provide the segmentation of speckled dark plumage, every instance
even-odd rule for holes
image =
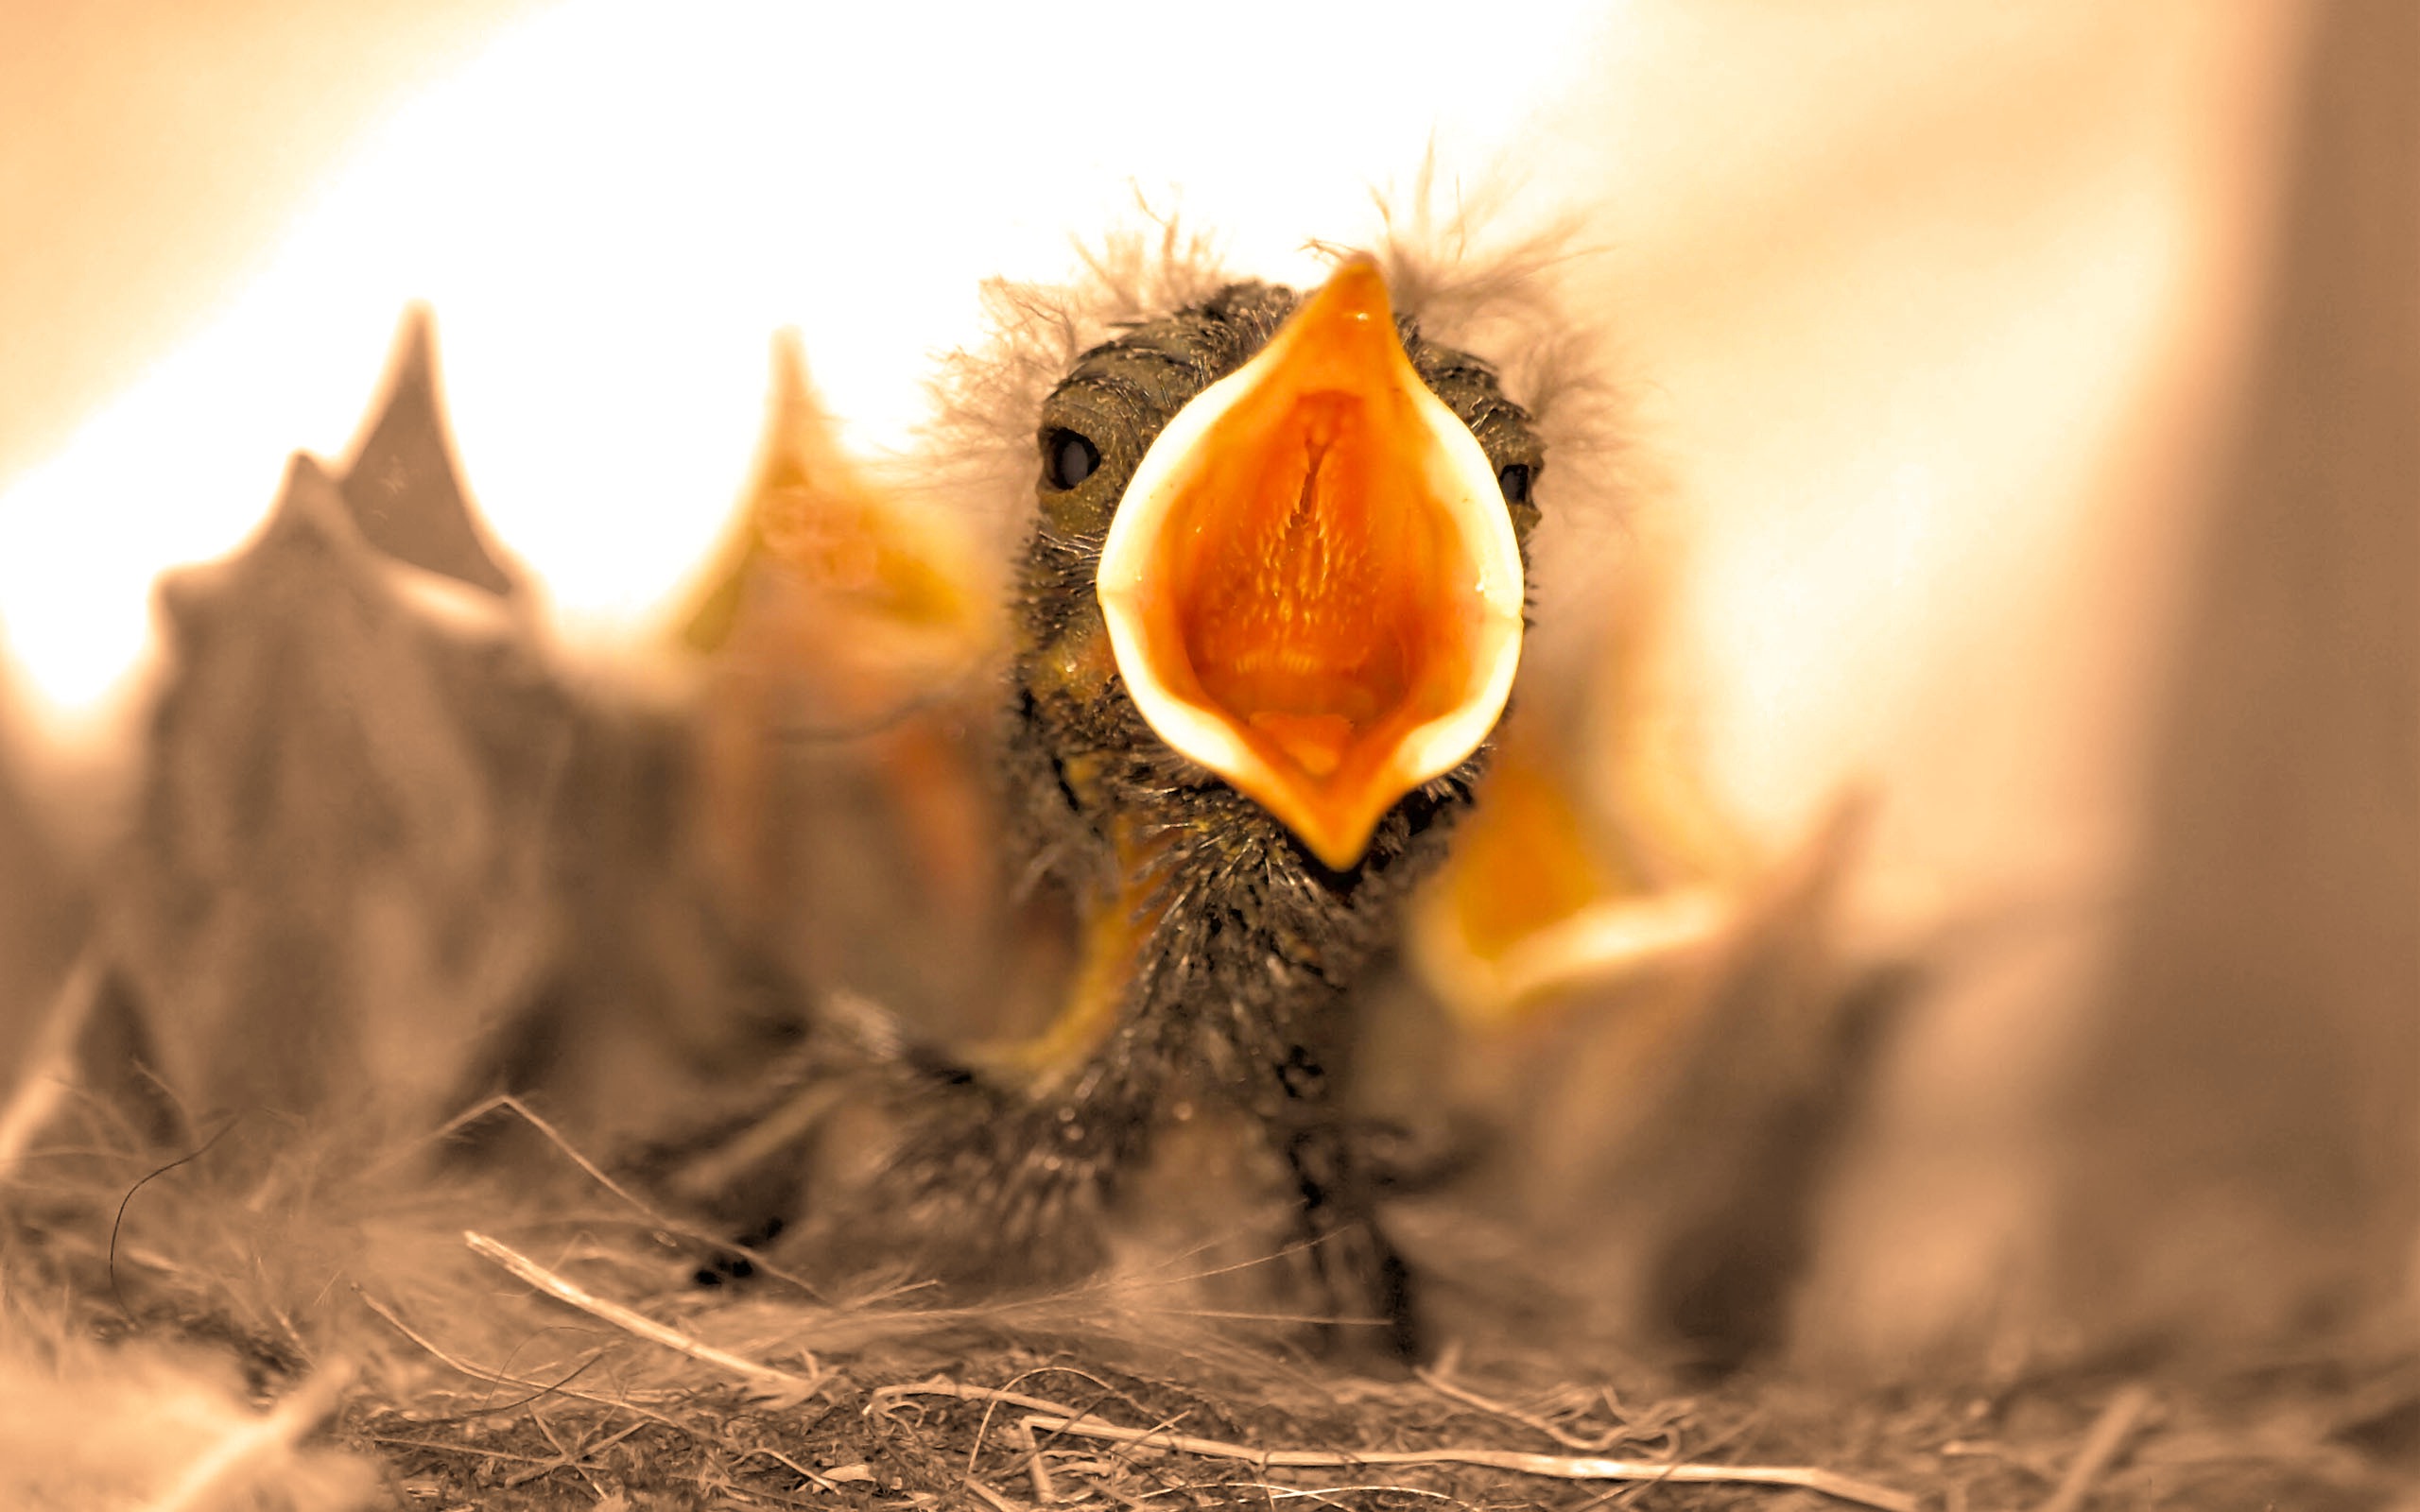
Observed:
[[[1466,804],[1488,749],[1400,799],[1382,820],[1362,862],[1342,874],[1323,868],[1269,812],[1160,741],[1124,691],[1094,590],[1100,553],[1121,494],[1150,444],[1183,405],[1259,352],[1299,302],[1291,289],[1246,282],[1087,352],[1046,402],[1037,430],[1046,453],[1061,431],[1082,434],[1098,450],[1098,468],[1070,488],[1054,488],[1045,469],[1016,599],[1006,777],[1014,833],[1032,868],[1065,886],[1082,916],[1125,907],[1156,917],[1121,986],[1113,1023],[1080,1064],[1045,1068],[1024,1086],[965,1073],[938,1096],[959,1103],[957,1114],[924,1123],[874,1183],[880,1211],[891,1233],[929,1237],[915,1246],[920,1270],[990,1280],[1070,1280],[1100,1261],[1101,1221],[1177,1105],[1219,1107],[1265,1133],[1297,1190],[1301,1234],[1326,1296],[1307,1299],[1347,1316],[1392,1315],[1399,1347],[1408,1341],[1402,1269],[1373,1222],[1357,1140],[1327,1105],[1328,1074],[1346,1039],[1345,994],[1395,936],[1401,902],[1441,856],[1451,821]],[[1540,468],[1544,455],[1524,411],[1502,395],[1486,363],[1424,340],[1408,318],[1398,328],[1417,370],[1475,435],[1495,468]],[[1525,552],[1538,513],[1525,495],[1508,506]]]

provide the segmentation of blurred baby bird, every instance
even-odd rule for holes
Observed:
[[[752,476],[717,549],[678,622],[677,642],[699,675],[692,719],[703,812],[698,829],[723,915],[792,979],[816,990],[855,990],[927,1030],[958,1030],[994,932],[996,822],[987,789],[985,753],[971,732],[988,722],[996,700],[984,672],[996,668],[995,589],[963,521],[910,480],[850,454],[809,378],[796,331],[775,337],[768,419]]]

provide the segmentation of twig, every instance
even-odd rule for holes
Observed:
[[[1452,1400],[1543,1434],[1567,1449],[1594,1455],[1635,1435],[1628,1423],[1619,1422],[1605,1434],[1584,1439],[1542,1418],[1492,1400],[1454,1383],[1442,1372],[1415,1366],[1413,1375],[1429,1388]]]
[[[923,1381],[881,1387],[870,1393],[865,1412],[869,1416],[898,1400],[912,1397],[937,1397],[1024,1407],[1040,1414],[1084,1417],[1060,1401],[999,1389],[962,1385],[941,1376]]]
[[[2138,1382],[2123,1387],[2104,1407],[2054,1493],[2040,1505],[2039,1512],[2079,1512],[2097,1480],[2118,1456],[2152,1404],[2152,1391]]]
[[[547,1471],[560,1468],[560,1462],[492,1449],[481,1445],[454,1443],[439,1440],[363,1434],[362,1440],[367,1442],[406,1448],[473,1459],[505,1461],[539,1467]]]
[[[605,1439],[585,1444],[576,1452],[563,1444],[543,1414],[532,1412],[530,1419],[559,1452],[556,1459],[540,1463],[508,1477],[503,1484],[506,1489],[512,1489],[562,1469],[569,1469],[579,1474],[588,1484],[599,1502],[604,1501],[608,1493],[587,1468],[586,1461],[647,1426],[643,1420],[630,1424]]]
[[[149,1504],[146,1512],[188,1512],[220,1504],[233,1481],[247,1473],[263,1458],[293,1452],[298,1442],[332,1412],[353,1371],[338,1364],[322,1370],[315,1379],[286,1398],[273,1412],[248,1422],[221,1439],[189,1467],[174,1486]]]
[[[1027,1459],[1028,1471],[1037,1503],[1042,1505],[1051,1505],[1059,1500],[1057,1489],[1036,1437],[1030,1429],[1021,1427],[1019,1435]]]
[[[1943,1458],[1974,1458],[1994,1460],[2031,1476],[2048,1485],[2055,1486],[2063,1477],[2055,1467],[2046,1464],[2040,1456],[1995,1440],[1958,1439],[1945,1442],[1934,1451]]]
[[[962,1484],[987,1504],[999,1512],[1023,1512],[1017,1503],[1011,1501],[972,1475],[961,1476]]]
[[[754,1387],[801,1401],[821,1389],[821,1381],[751,1361],[694,1339],[615,1302],[593,1295],[500,1242],[475,1231],[464,1230],[464,1241],[474,1251],[496,1263],[526,1282],[564,1302],[639,1337],[744,1379]]]
[[[502,1403],[493,1403],[492,1395],[476,1409],[445,1416],[415,1418],[424,1424],[439,1424],[469,1421],[480,1418],[508,1415],[522,1407],[554,1395],[578,1396],[563,1389],[596,1365],[609,1351],[608,1348],[601,1347],[593,1350],[574,1368],[551,1383],[534,1383],[527,1394]]]
[[[493,1384],[512,1386],[532,1392],[532,1400],[541,1396],[559,1395],[646,1418],[696,1440],[715,1442],[683,1423],[637,1403],[573,1389],[560,1383],[551,1385],[484,1367],[454,1355],[407,1325],[389,1308],[354,1282],[353,1289],[366,1306],[411,1342],[448,1367],[470,1378]]]
[[[1011,1377],[1001,1389],[1012,1391],[1019,1384],[1038,1375],[1052,1373],[1073,1374],[1101,1388],[1104,1399],[1113,1389],[1094,1377],[1072,1368],[1049,1364],[1024,1370]],[[988,1403],[976,1431],[970,1450],[967,1470],[971,1474],[976,1468],[983,1443],[999,1402]]]
[[[1263,1451],[1218,1440],[1038,1417],[1027,1419],[1034,1428],[1118,1442],[1143,1444],[1207,1457],[1234,1459],[1269,1468],[1331,1469],[1443,1464],[1461,1464],[1557,1479],[1770,1485],[1806,1489],[1890,1512],[1917,1512],[1918,1503],[1910,1496],[1812,1467],[1770,1467],[1648,1462],[1462,1447],[1402,1452]]]
[[[634,1416],[667,1428],[699,1444],[727,1451],[731,1446],[722,1439],[638,1403],[537,1383],[483,1367],[454,1355],[406,1324],[393,1311],[354,1282],[353,1289],[363,1303],[403,1335],[448,1367],[475,1380],[535,1390],[536,1395],[559,1395]],[[726,1491],[792,1506],[810,1507],[814,1504],[758,1487],[727,1487]],[[509,1458],[530,1464],[545,1463],[529,1456],[511,1455],[477,1448],[465,1448],[461,1452],[492,1458]],[[453,1447],[423,1442],[418,1447],[449,1449]]]
[[[939,1379],[886,1387],[873,1394],[868,1412],[886,1401],[912,1396],[939,1396],[972,1401],[996,1401],[1029,1409],[1021,1425],[1028,1429],[1243,1462],[1262,1468],[1323,1469],[1459,1464],[1555,1479],[1772,1485],[1809,1490],[1886,1512],[1917,1512],[1918,1501],[1912,1496],[1813,1467],[1731,1466],[1679,1462],[1663,1463],[1464,1447],[1409,1451],[1267,1450],[1161,1430],[1142,1430],[1082,1420],[1084,1417],[1065,1404]]]
[[[1443,1502],[1455,1502],[1451,1495],[1426,1488],[1392,1484],[1383,1484],[1310,1487],[1290,1486],[1257,1481],[1219,1482],[1216,1486],[1173,1486],[1145,1493],[1141,1500],[1190,1493],[1201,1489],[1243,1490],[1261,1493],[1265,1504],[1274,1504],[1277,1501],[1308,1499],[1331,1505],[1330,1498],[1347,1494],[1379,1492],[1425,1497]]]
[[[870,1474],[862,1477],[821,1473],[806,1467],[786,1453],[769,1446],[757,1445],[747,1449],[746,1453],[770,1459],[797,1474],[804,1481],[812,1484],[819,1491],[831,1492],[845,1481],[861,1478],[872,1479]]]
[[[112,1294],[121,1313],[131,1315],[117,1278],[116,1258],[125,1217],[134,1196],[152,1181],[198,1160],[209,1153],[242,1118],[241,1111],[230,1115],[227,1121],[200,1145],[188,1153],[151,1171],[136,1181],[120,1199],[111,1228],[107,1257],[107,1272]]]
[[[1140,1448],[1156,1447],[1154,1441],[1168,1434],[1183,1418],[1190,1415],[1191,1408],[1173,1416],[1159,1420],[1139,1438],[1123,1442],[1129,1451]],[[1035,1416],[1029,1415],[1019,1423],[1023,1431],[1029,1437],[1038,1424]],[[1132,1452],[1114,1455],[1112,1463],[1123,1466],[1131,1463]]]
[[[544,1117],[510,1093],[490,1098],[449,1121],[431,1137],[441,1141],[495,1112],[510,1112],[525,1122],[589,1177],[647,1219],[652,1227],[707,1247],[746,1260],[755,1270],[787,1283],[821,1304],[829,1300],[803,1277],[771,1263],[758,1250],[692,1228],[672,1217],[609,1175]]]
[[[1659,1476],[1652,1479],[1635,1482],[1600,1494],[1590,1502],[1582,1511],[1601,1505],[1626,1507],[1634,1504],[1670,1477]],[[1748,1413],[1710,1438],[1697,1451],[1702,1458],[1746,1436],[1757,1424],[1762,1415],[1761,1409]],[[1666,1429],[1667,1441],[1673,1446],[1669,1457],[1652,1463],[1667,1465],[1678,1464],[1678,1427]]]

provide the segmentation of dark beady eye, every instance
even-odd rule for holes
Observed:
[[[1047,431],[1043,438],[1046,481],[1055,490],[1071,489],[1091,476],[1098,469],[1100,458],[1098,450],[1089,438],[1074,431],[1060,428]]]
[[[1515,464],[1505,466],[1498,473],[1498,482],[1501,492],[1507,504],[1517,505],[1528,503],[1531,482],[1531,469],[1528,464]]]

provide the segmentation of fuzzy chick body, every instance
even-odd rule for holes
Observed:
[[[1301,302],[1290,289],[1247,282],[1086,352],[1042,406],[1043,474],[1016,592],[1004,774],[1011,826],[1028,868],[1063,886],[1079,919],[1078,964],[1063,1013],[1040,1037],[947,1074],[862,1204],[925,1276],[1059,1283],[1083,1277],[1106,1258],[1128,1187],[1171,1123],[1197,1113],[1260,1134],[1293,1232],[1277,1240],[1309,1266],[1310,1305],[1329,1316],[1384,1323],[1397,1350],[1413,1348],[1403,1268],[1375,1223],[1364,1143],[1327,1096],[1350,1035],[1348,994],[1395,937],[1404,901],[1433,868],[1486,760],[1486,746],[1392,803],[1356,865],[1326,867],[1269,810],[1161,740],[1128,693],[1094,589],[1103,546],[1126,487],[1152,441],[1185,404],[1260,351]],[[1537,516],[1526,485],[1544,460],[1540,443],[1483,362],[1423,339],[1409,320],[1396,329],[1419,376],[1470,431],[1506,484],[1503,505],[1524,547]]]

